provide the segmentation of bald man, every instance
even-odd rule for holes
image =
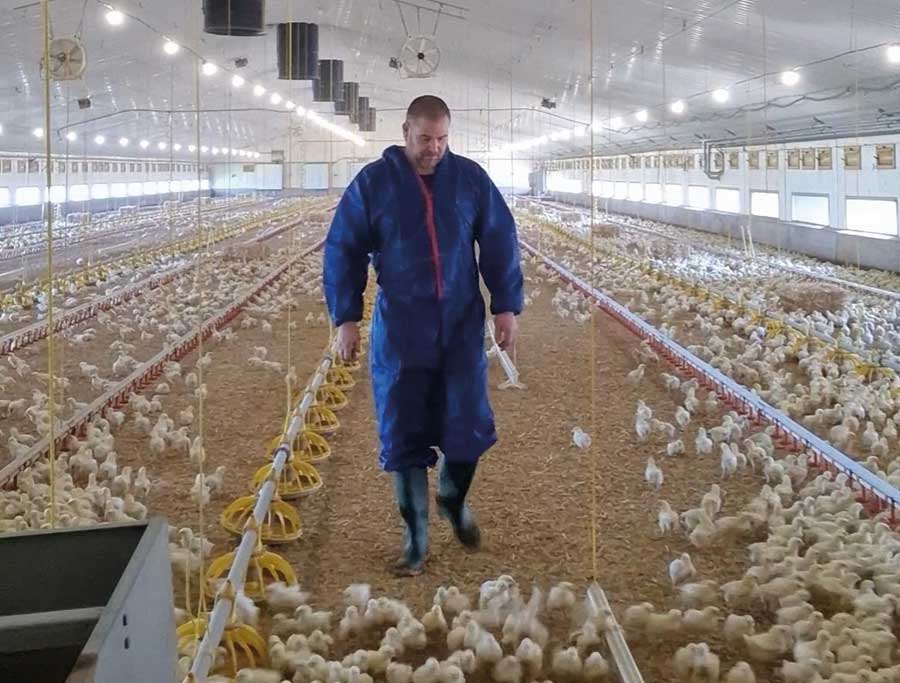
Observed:
[[[451,112],[441,98],[426,95],[416,98],[409,106],[403,128],[405,146],[389,146],[380,159],[366,166],[343,193],[325,242],[324,288],[331,316],[338,329],[337,345],[342,359],[352,359],[358,350],[360,321],[370,259],[377,274],[378,291],[371,325],[370,366],[380,443],[379,466],[393,474],[395,494],[406,527],[404,552],[393,569],[400,575],[415,576],[423,571],[428,548],[428,469],[440,462],[437,490],[438,512],[451,523],[456,537],[466,549],[476,550],[482,537],[466,499],[480,457],[498,440],[487,394],[484,336],[485,310],[479,283],[480,273],[489,291],[497,341],[504,350],[514,345],[522,302],[522,277],[514,220],[500,192],[479,164],[448,151]]]

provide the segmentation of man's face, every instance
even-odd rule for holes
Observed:
[[[432,172],[447,150],[450,121],[445,115],[435,119],[419,117],[408,120],[403,124],[403,129],[407,156],[420,174],[428,174]]]

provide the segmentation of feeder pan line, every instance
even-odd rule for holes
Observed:
[[[273,453],[272,469],[258,492],[252,515],[248,520],[225,582],[231,585],[235,594],[243,589],[249,562],[258,542],[259,527],[265,519],[277,488],[277,482],[291,452],[291,445],[303,427],[305,413],[314,404],[316,392],[324,382],[328,371],[333,363],[333,355],[336,351],[336,339],[331,345],[316,370],[300,402],[294,410],[282,440]],[[202,683],[206,681],[215,659],[215,651],[221,640],[233,609],[233,599],[225,596],[220,590],[209,616],[206,631],[197,648],[193,663],[187,680]]]
[[[773,317],[774,313],[765,315],[783,324],[789,325],[804,337],[814,336],[826,344],[852,353],[858,356],[863,360],[863,356],[873,353],[868,349],[855,347],[847,342],[840,343],[830,335],[814,330],[807,332],[806,327],[795,319],[784,316]],[[691,286],[708,291],[736,306],[743,306],[721,292],[710,286],[679,275],[664,274],[669,278],[680,281]],[[678,241],[671,237],[648,229],[610,221],[610,223],[624,229],[630,229],[651,234],[672,241]],[[880,359],[876,361],[870,359],[866,361],[871,365],[879,365],[900,374],[900,362]],[[559,227],[556,229],[563,233],[566,237],[581,242],[587,247],[587,241],[565,228]],[[698,247],[696,248],[731,259],[735,258],[724,251]],[[892,295],[895,293],[885,290],[877,290]],[[855,284],[840,280],[835,281],[851,285]],[[777,264],[766,264],[778,268]],[[807,274],[802,271],[796,271],[802,274]]]
[[[777,435],[786,437],[797,447],[811,452],[814,464],[826,464],[847,474],[850,486],[860,486],[863,501],[889,508],[893,517],[900,499],[900,491],[870,472],[833,446],[782,413],[739,384],[661,333],[625,308],[520,238],[519,242],[528,252],[542,259],[545,264],[596,302],[600,308],[622,323],[631,331],[646,340],[663,354],[668,361],[684,373],[698,377],[726,400],[754,420],[764,419],[775,426]],[[869,493],[875,498],[869,502]]]
[[[749,258],[762,262],[768,266],[837,285],[843,287],[854,289],[870,294],[894,300],[900,300],[900,293],[870,286],[839,278],[818,273],[794,266],[772,262],[767,257],[755,256]],[[608,222],[621,228],[643,232],[671,241],[678,241],[675,237],[647,228],[613,220]],[[698,247],[697,248],[734,259],[733,255],[714,247]],[[539,200],[530,200],[535,203],[559,209],[551,202]],[[573,210],[567,206],[566,210]],[[579,210],[586,214],[585,210]]]
[[[604,635],[620,676],[623,683],[645,683],[628,646],[625,638],[602,588],[596,582],[587,587],[587,599],[590,616],[594,618],[601,616],[605,621]]]
[[[246,288],[243,293],[236,296],[234,302],[209,318],[195,331],[187,333],[176,343],[164,349],[134,370],[131,374],[95,400],[83,410],[66,420],[53,434],[60,449],[67,435],[76,433],[85,427],[94,417],[101,414],[107,407],[120,405],[126,401],[130,393],[141,390],[145,385],[162,374],[163,365],[170,360],[179,360],[195,349],[201,336],[205,338],[211,335],[213,330],[223,327],[236,317],[248,302],[286,273],[291,263],[316,251],[325,243],[321,240],[274,269],[257,283]],[[45,454],[49,450],[50,438],[47,434],[25,453],[0,469],[0,487],[13,479],[17,473]]]

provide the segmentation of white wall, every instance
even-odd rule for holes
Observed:
[[[224,191],[247,190],[283,190],[283,166],[279,164],[247,162],[243,163],[220,163],[210,166],[211,185],[214,190]]]
[[[741,214],[749,214],[751,191],[778,191],[779,217],[782,221],[792,221],[792,194],[824,195],[829,198],[829,225],[836,229],[847,229],[846,200],[854,197],[895,199],[900,213],[900,169],[876,169],[876,145],[900,145],[900,136],[872,136],[861,139],[856,138],[771,145],[767,147],[727,148],[724,174],[719,181],[709,179],[699,165],[700,149],[657,152],[634,155],[642,160],[639,168],[602,168],[604,158],[628,160],[627,156],[599,157],[594,160],[593,178],[597,187],[601,181],[649,184],[677,184],[682,186],[685,204],[688,196],[688,186],[698,185],[710,188],[713,208],[716,187],[739,189]],[[832,169],[817,169],[787,169],[789,149],[831,148]],[[547,162],[543,165],[546,174],[563,172],[567,178],[582,179],[584,188],[590,187],[591,172],[588,158]],[[648,158],[671,154],[689,154],[694,156],[694,168],[649,167]],[[844,168],[845,147],[849,145],[860,145],[861,169],[853,170]],[[778,153],[778,170],[765,170],[766,151]],[[761,169],[749,169],[748,150],[759,150]],[[730,151],[738,151],[738,169],[729,168],[728,155]]]

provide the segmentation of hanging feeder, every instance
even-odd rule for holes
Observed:
[[[293,447],[295,455],[306,462],[315,463],[325,460],[331,456],[331,450],[330,446],[325,438],[319,434],[310,430],[305,429],[296,437]]]
[[[336,432],[340,425],[339,421],[333,412],[327,407],[323,405],[314,405],[309,407],[304,416],[304,428],[322,434],[330,434]]]
[[[216,35],[235,36],[259,36],[265,33],[264,10],[265,5],[264,0],[204,0],[203,4],[204,22],[204,32]]]
[[[333,385],[339,389],[345,391],[355,386],[356,382],[351,373],[344,367],[331,367],[326,374],[326,382]]]
[[[318,61],[318,77],[313,83],[313,102],[342,102],[344,93],[343,88],[343,61],[335,59],[327,59]]]
[[[302,527],[299,514],[295,508],[279,498],[276,491],[262,524],[259,527],[259,538],[262,543],[285,543],[298,539],[302,534]],[[220,521],[221,525],[230,533],[240,536],[244,528],[249,524],[253,523],[253,511],[256,501],[256,495],[246,495],[238,498],[223,510]]]
[[[297,458],[292,454],[282,468],[277,483],[277,492],[279,497],[289,500],[299,498],[314,492],[324,485],[320,474],[310,462]],[[252,479],[254,487],[258,489],[270,476],[272,471],[272,463],[267,463],[258,469]]]
[[[349,401],[346,395],[340,389],[333,385],[329,384],[325,384],[317,390],[315,398],[316,402],[325,406],[334,412],[342,409],[348,405]]]
[[[297,578],[290,564],[281,556],[266,549],[259,541],[250,557],[243,589],[243,593],[255,601],[261,601],[265,599],[265,587],[272,583],[280,582],[290,586],[297,585]],[[207,581],[207,588],[212,594],[215,585],[226,577],[234,560],[235,551],[231,551],[217,558],[211,563],[206,575]]]

